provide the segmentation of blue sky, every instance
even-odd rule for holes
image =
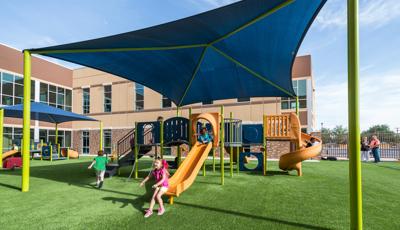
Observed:
[[[67,43],[130,31],[181,18],[212,9],[236,1],[232,0],[118,0],[108,1],[90,0],[80,1],[76,0],[62,1],[38,0],[33,1],[19,0],[10,1],[0,0],[0,43],[6,44],[19,49],[39,47]],[[399,65],[400,37],[400,0],[360,0],[360,34],[361,128],[365,129],[374,124],[388,124],[394,129],[400,126],[400,69]],[[313,73],[316,85],[316,99],[318,128],[323,121],[325,127],[332,127],[336,125],[342,125],[347,126],[347,100],[346,9],[345,0],[328,0],[306,37],[300,49],[299,54],[311,54],[313,63]]]

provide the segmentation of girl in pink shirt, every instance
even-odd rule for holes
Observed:
[[[157,200],[159,204],[158,215],[163,215],[165,211],[163,203],[162,196],[163,195],[168,191],[168,178],[170,175],[168,171],[168,163],[164,160],[160,159],[156,159],[153,164],[153,169],[145,179],[140,183],[140,187],[142,187],[151,177],[155,178],[156,183],[151,187],[155,189],[152,198],[150,202],[150,206],[148,210],[146,210],[144,217],[146,218],[152,215],[153,214],[153,210],[156,200]]]

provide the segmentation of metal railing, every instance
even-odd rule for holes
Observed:
[[[133,129],[130,131],[117,142],[117,150],[118,156],[120,156],[132,150],[134,146],[135,129]],[[154,128],[146,128],[145,132],[144,133],[144,137],[145,143],[150,143],[153,137],[152,130]]]
[[[348,135],[346,134],[337,135],[322,133],[321,136],[322,136],[323,146],[321,156],[327,156],[343,158],[348,158]],[[394,159],[400,159],[400,134],[392,133],[363,133],[362,137],[366,136],[370,141],[371,135],[377,135],[377,136],[381,143],[380,148],[381,158]]]

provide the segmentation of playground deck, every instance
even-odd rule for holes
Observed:
[[[348,162],[305,162],[303,165],[304,177],[297,177],[293,171],[289,176],[279,171],[277,162],[269,162],[269,175],[265,177],[243,172],[231,179],[226,173],[225,186],[221,187],[218,168],[216,174],[207,166],[207,177],[198,176],[191,188],[175,200],[175,204],[167,207],[167,212],[163,217],[154,216],[145,220],[142,215],[143,208],[148,207],[149,198],[145,196],[145,188],[138,188],[138,183],[134,180],[126,183],[126,177],[129,173],[129,168],[123,168],[121,177],[114,177],[105,181],[104,189],[100,190],[91,187],[95,179],[92,171],[86,169],[91,158],[75,160],[51,162],[43,161],[32,161],[31,174],[31,193],[19,193],[20,179],[20,171],[2,171],[0,178],[0,193],[2,197],[0,225],[6,229],[20,229],[24,227],[43,229],[132,229],[138,226],[142,229],[156,229],[161,226],[167,229],[237,229],[245,227],[251,229],[316,229],[348,229],[349,224],[348,189]],[[400,164],[396,162],[377,164],[363,164],[363,174],[365,226],[369,229],[400,229],[398,206],[398,191],[400,191]],[[138,176],[142,177],[147,174],[151,161],[143,158]],[[226,160],[226,171],[230,166]]]

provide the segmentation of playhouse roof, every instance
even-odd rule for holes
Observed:
[[[208,102],[221,99],[278,96],[295,96],[292,86],[291,72],[293,63],[300,45],[308,29],[326,0],[244,0],[229,5],[183,19],[151,27],[117,35],[79,42],[37,49],[30,49],[31,52],[83,65],[106,72],[137,82],[154,90],[169,98],[176,104],[180,106],[198,102]]]

